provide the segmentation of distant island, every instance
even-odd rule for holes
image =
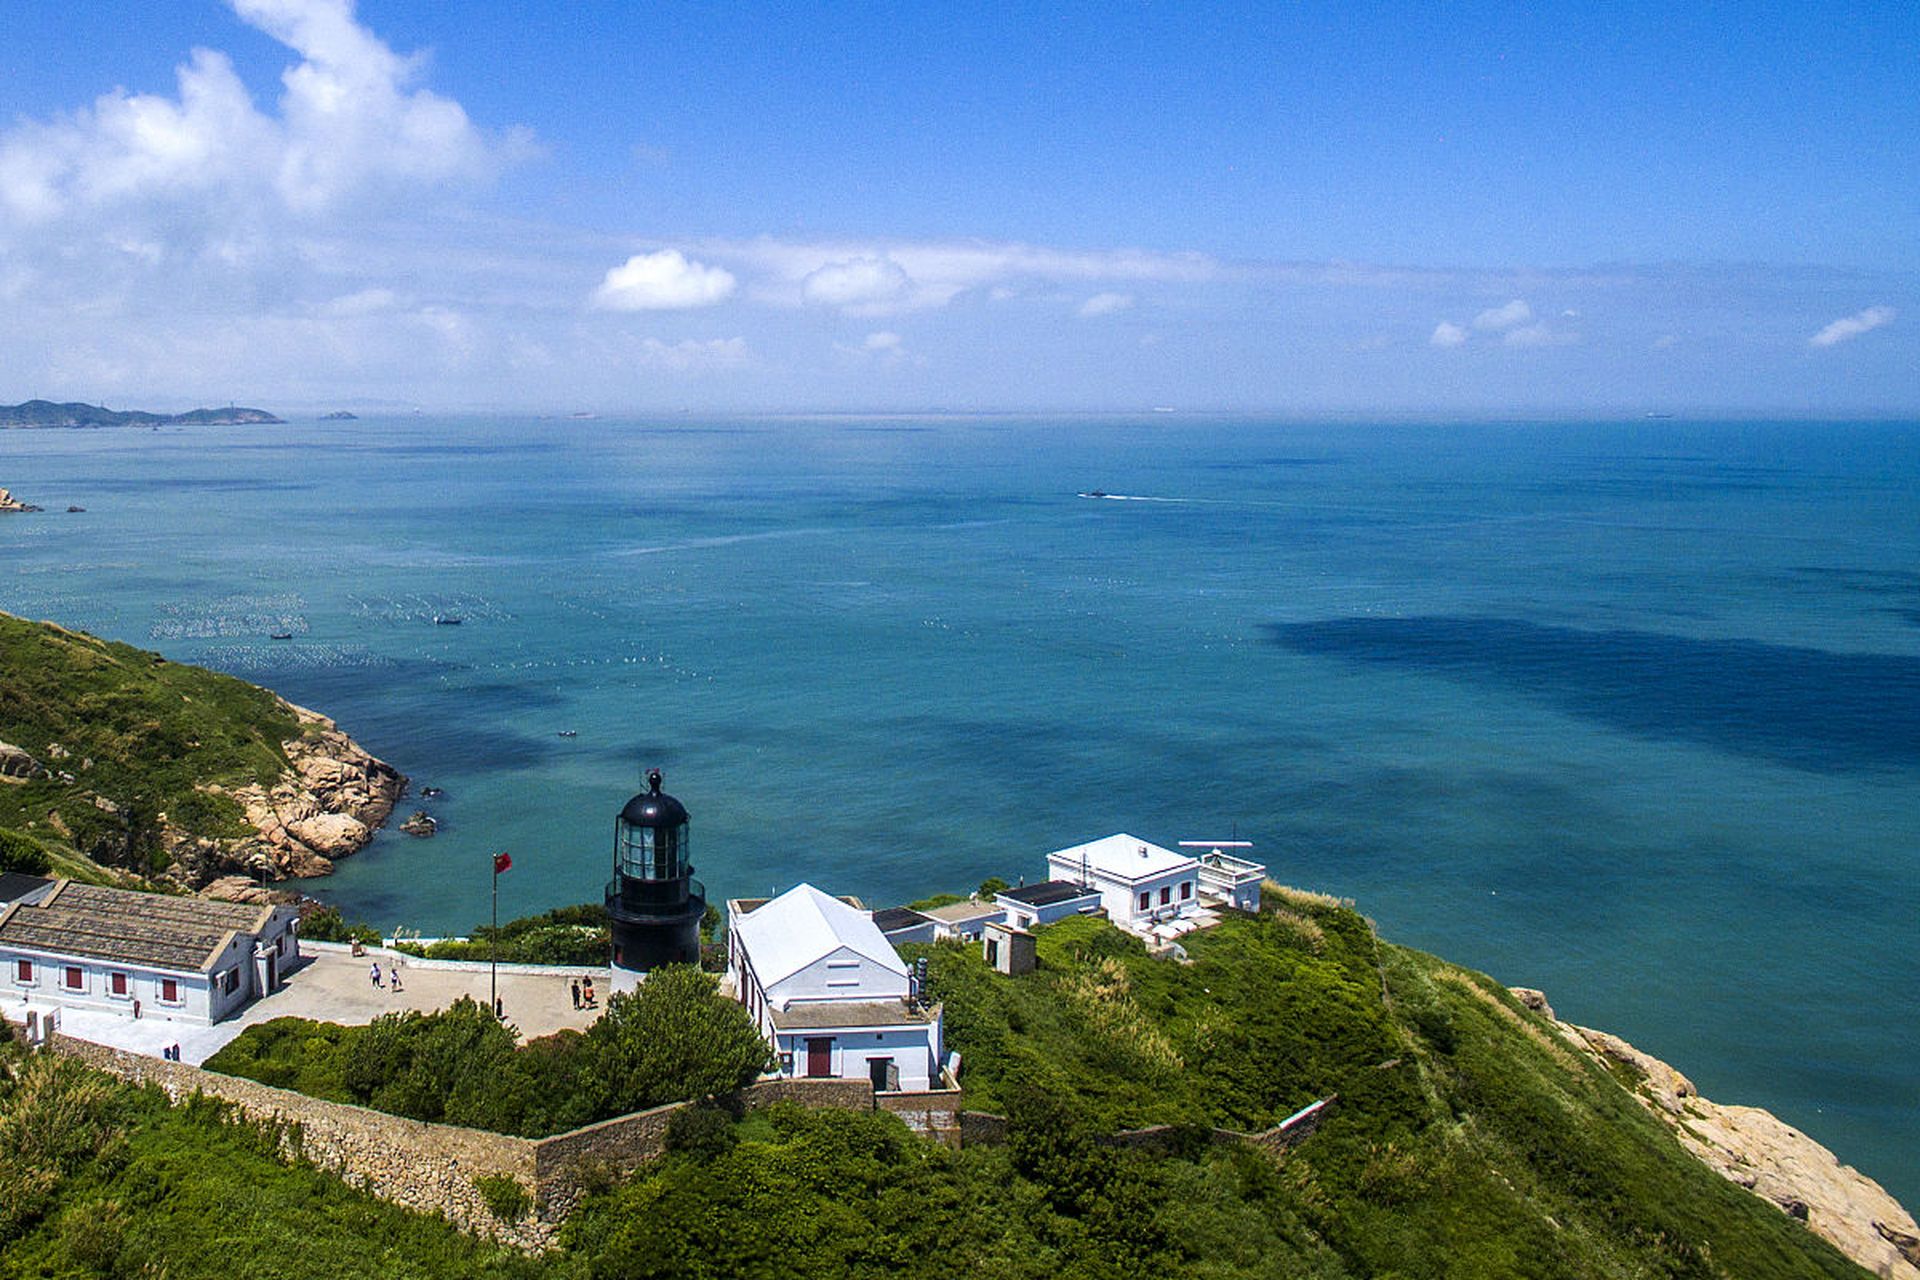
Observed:
[[[57,403],[45,400],[32,400],[16,405],[0,405],[0,428],[64,428],[181,425],[236,425],[281,424],[285,420],[261,409],[234,406],[218,409],[203,408],[172,415],[133,410],[117,411],[86,403]]]
[[[320,421],[353,421],[358,420],[358,415],[344,410],[339,410],[322,415]]]

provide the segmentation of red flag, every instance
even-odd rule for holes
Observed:
[[[511,855],[505,851],[494,855],[493,860],[494,874],[498,875],[510,869],[512,865]]]

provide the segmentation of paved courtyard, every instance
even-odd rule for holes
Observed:
[[[486,969],[424,967],[404,955],[371,947],[364,958],[331,951],[307,954],[299,966],[284,975],[284,988],[247,1006],[240,1014],[210,1027],[102,1012],[61,1010],[59,1023],[66,1034],[154,1057],[178,1043],[183,1062],[199,1064],[223,1047],[248,1026],[282,1017],[298,1017],[343,1024],[365,1024],[385,1013],[401,1010],[433,1011],[444,1008],[466,995],[486,1005],[490,980]],[[518,966],[500,965],[498,991],[506,1020],[518,1029],[524,1039],[548,1035],[564,1028],[583,1029],[600,1015],[611,987],[607,966],[557,972],[529,972]],[[570,994],[571,980],[590,975],[598,998],[597,1008],[575,1011]],[[370,966],[378,960],[383,984],[375,987],[370,978]],[[387,977],[397,967],[401,989],[394,991]]]

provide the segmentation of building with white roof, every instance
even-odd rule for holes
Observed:
[[[1124,832],[1048,854],[1048,871],[1053,879],[1075,882],[1097,891],[1111,921],[1132,931],[1144,933],[1194,915],[1202,906],[1198,893],[1200,875],[1198,858],[1152,844]]]
[[[867,1078],[880,1090],[926,1090],[940,1083],[943,1040],[940,1009],[923,1006],[914,996],[911,973],[868,912],[804,883],[772,900],[733,900],[728,903],[729,970],[736,994],[778,1053],[781,1075],[817,1078]]]

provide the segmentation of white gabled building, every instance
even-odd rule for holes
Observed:
[[[1048,870],[1052,879],[1075,882],[1097,891],[1111,921],[1134,932],[1151,933],[1158,927],[1174,925],[1201,910],[1199,861],[1194,857],[1157,846],[1124,832],[1048,854]]]
[[[0,1007],[19,1021],[26,1012],[60,1008],[112,1012],[126,1016],[205,1024],[217,1023],[251,1000],[277,988],[285,971],[300,955],[293,907],[250,905],[116,889],[60,880],[36,900],[20,900],[0,909]]]
[[[924,1090],[940,1085],[943,1048],[941,1013],[912,999],[910,972],[869,913],[804,883],[773,900],[735,900],[728,903],[729,971],[736,995],[779,1054],[780,1074],[793,1077],[869,1079],[880,1090]]]

